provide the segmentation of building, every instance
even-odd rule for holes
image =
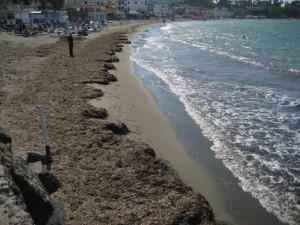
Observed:
[[[47,10],[44,10],[40,11],[33,11],[29,12],[29,17],[31,22],[38,23],[44,23],[49,24],[53,23],[60,24],[66,24],[68,21],[68,16],[66,11],[57,11]],[[24,24],[24,21],[23,22]]]
[[[197,16],[197,17],[201,16],[201,9],[202,11],[201,7],[188,6],[186,9],[186,14],[187,14],[191,16]]]
[[[154,15],[159,16],[168,16],[172,15],[172,8],[167,4],[154,4]]]
[[[213,16],[216,18],[228,18],[233,17],[233,12],[229,11],[229,9],[227,8],[215,8],[213,12]]]
[[[79,11],[83,14],[81,15],[85,14],[86,16],[85,20],[92,21],[102,21],[106,20],[107,12],[106,8],[105,7],[98,4],[80,4],[79,7]],[[112,9],[111,13],[113,11]]]
[[[128,11],[135,11],[143,13],[147,13],[148,11],[148,5],[146,1],[147,0],[127,0],[126,9]]]

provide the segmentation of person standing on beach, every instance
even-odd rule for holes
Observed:
[[[74,57],[73,52],[73,46],[74,46],[72,34],[71,32],[67,38],[67,39],[69,46],[69,51],[70,57]]]

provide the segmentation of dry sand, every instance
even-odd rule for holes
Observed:
[[[40,151],[44,150],[37,112],[36,105],[41,104],[45,107],[51,146],[55,160],[53,170],[63,182],[64,186],[55,196],[65,202],[69,224],[170,224],[174,222],[187,223],[188,218],[196,218],[200,207],[209,213],[209,207],[205,199],[180,182],[171,170],[166,168],[161,160],[156,159],[147,145],[129,139],[140,140],[149,144],[155,151],[158,157],[167,160],[183,180],[198,191],[203,190],[213,198],[219,217],[227,218],[223,212],[222,198],[207,174],[186,155],[169,122],[150,95],[145,91],[140,80],[134,76],[128,55],[131,50],[128,44],[123,46],[124,51],[117,54],[121,62],[115,64],[118,70],[110,71],[119,80],[108,85],[100,85],[92,82],[110,73],[101,71],[105,60],[109,57],[107,53],[113,49],[120,34],[127,34],[131,40],[137,37],[132,32],[143,28],[130,24],[119,26],[111,26],[103,32],[91,35],[85,40],[75,40],[74,58],[69,58],[66,40],[44,36],[36,38],[24,38],[1,34],[1,55],[0,94],[1,114],[0,125],[13,137],[13,151],[20,154],[33,149]],[[104,120],[85,118],[81,112],[90,109],[89,104],[108,110],[108,117]],[[117,135],[106,129],[107,122],[124,122],[132,132],[127,135],[130,139]],[[96,90],[101,89],[105,94],[101,97]]]

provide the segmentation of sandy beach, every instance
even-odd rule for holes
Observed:
[[[154,148],[159,158],[166,160],[176,171],[182,180],[198,192],[205,193],[206,198],[210,198],[211,204],[218,219],[224,221],[234,221],[234,219],[227,213],[223,194],[217,187],[215,182],[205,168],[195,162],[186,152],[181,142],[179,141],[169,120],[159,107],[153,98],[143,86],[142,81],[134,74],[133,67],[130,57],[132,50],[130,45],[124,45],[123,51],[116,53],[120,60],[116,65],[116,70],[112,70],[111,73],[118,77],[118,82],[113,83],[109,86],[100,87],[106,94],[105,98],[89,100],[89,103],[96,107],[103,107],[112,113],[109,114],[108,120],[125,122],[132,132],[128,136],[133,139],[147,143]],[[138,31],[128,35],[128,40],[133,41],[139,37],[139,32],[143,31],[155,25],[144,25],[136,29]],[[158,26],[162,24],[154,24]]]
[[[194,170],[196,164],[185,153],[168,120],[152,98],[142,86],[141,81],[134,76],[129,56],[131,50],[129,45],[120,43],[120,36],[133,40],[137,37],[137,33],[152,25],[125,24],[121,25],[112,25],[101,32],[92,34],[83,39],[76,39],[74,50],[75,58],[69,57],[66,38],[52,38],[45,36],[34,38],[26,38],[0,34],[1,42],[1,90],[0,95],[1,113],[1,127],[12,136],[14,154],[23,154],[29,151],[44,151],[43,141],[36,106],[43,105],[45,109],[50,142],[54,160],[53,171],[60,179],[64,186],[52,196],[65,202],[67,217],[67,224],[214,224],[211,208],[204,197],[190,188],[191,184],[206,190],[215,200],[218,213],[221,218],[228,218],[224,212],[222,216],[222,196],[218,195],[208,174]],[[112,125],[125,123],[130,131],[127,135],[121,135],[109,128]],[[108,71],[104,68],[113,62],[117,69]],[[110,56],[117,51],[116,56]],[[103,84],[109,82],[108,86]]]

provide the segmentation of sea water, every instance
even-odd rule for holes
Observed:
[[[177,22],[155,27],[141,34],[141,38],[132,44],[134,51],[132,57],[134,64],[135,71],[141,78],[148,87],[156,99],[163,98],[155,88],[163,88],[175,96],[184,106],[185,111],[193,120],[201,130],[204,136],[212,142],[210,149],[214,153],[239,181],[243,190],[259,200],[260,204],[270,212],[276,215],[282,222],[294,225],[300,224],[300,21],[294,20],[218,20],[216,21],[193,21]],[[175,115],[177,109],[171,109]]]

